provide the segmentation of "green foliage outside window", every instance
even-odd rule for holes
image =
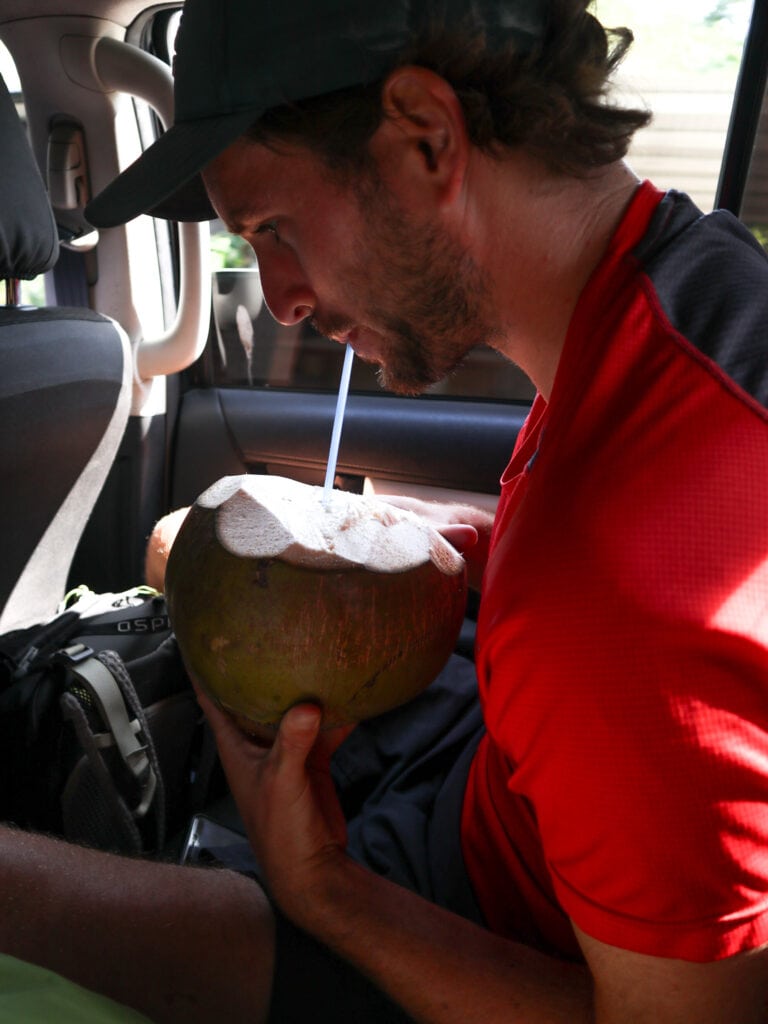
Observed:
[[[768,226],[747,225],[751,228],[750,229],[759,242],[766,250],[768,253]]]
[[[20,285],[20,300],[22,305],[38,307],[42,307],[46,305],[45,283],[44,275],[40,275],[29,281],[22,281]]]
[[[255,256],[251,247],[244,239],[226,232],[215,232],[211,238],[211,257],[213,270],[250,267],[255,265]]]
[[[665,76],[679,72],[691,81],[698,77],[731,72],[735,74],[741,57],[743,41],[751,9],[751,0],[656,0],[647,0],[643,5],[634,0],[593,0],[592,9],[605,26],[624,25],[632,29],[636,40],[635,50],[642,50],[643,72],[649,76],[656,74]],[[635,64],[635,57],[632,51],[626,63]]]

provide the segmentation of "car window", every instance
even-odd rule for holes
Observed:
[[[636,134],[627,159],[640,178],[649,178],[660,187],[685,190],[704,211],[713,209],[742,53],[752,6],[747,0],[594,0],[593,9],[604,25],[631,26],[635,41],[615,80],[621,99],[650,108],[654,115],[651,125]],[[226,233],[221,222],[213,222],[211,247],[215,329],[207,365],[211,383],[222,386],[335,390],[341,370],[343,352],[305,324],[287,328],[277,325],[263,306],[254,255],[245,242]],[[456,373],[430,390],[425,398],[447,396],[480,399],[529,401],[533,394],[532,386],[519,370],[491,350],[475,350]],[[354,391],[380,391],[374,371],[356,359],[350,385]],[[759,238],[765,230],[765,209],[752,226]],[[169,53],[177,27],[173,18],[168,25]]]
[[[646,0],[595,0],[594,11],[605,25],[630,25],[635,40],[616,77],[620,97],[646,105],[654,114],[650,125],[636,134],[630,149],[629,162],[638,175],[648,178],[661,188],[675,188],[687,192],[705,213],[713,209],[744,42],[749,25],[752,3],[744,0]]]

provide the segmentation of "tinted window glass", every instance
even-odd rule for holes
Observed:
[[[213,383],[220,385],[309,389],[314,390],[337,389],[343,358],[343,346],[325,339],[306,323],[288,327],[277,324],[263,304],[257,267],[239,267],[215,270],[213,285],[215,336],[212,355]],[[453,376],[430,389],[429,395],[527,400],[533,396],[532,385],[521,371],[489,349],[481,349],[470,354],[465,363]],[[355,391],[381,392],[374,369],[357,358],[353,365],[350,386]]]

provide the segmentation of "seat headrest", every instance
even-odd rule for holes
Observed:
[[[58,253],[57,229],[45,186],[32,152],[25,130],[18,117],[13,100],[4,81],[0,75],[0,214],[0,278],[30,279],[47,270],[55,263]]]

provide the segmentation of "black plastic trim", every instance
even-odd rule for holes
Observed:
[[[715,199],[716,208],[729,209],[735,216],[739,215],[749,171],[761,110],[765,99],[768,76],[768,0],[755,0],[749,29],[745,43],[725,148],[725,153]]]

